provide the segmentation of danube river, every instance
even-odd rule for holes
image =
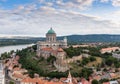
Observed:
[[[1,53],[8,52],[12,50],[16,51],[17,49],[20,50],[24,48],[26,48],[35,44],[26,44],[24,45],[16,45],[8,46],[4,46],[0,47],[0,56],[1,54]]]

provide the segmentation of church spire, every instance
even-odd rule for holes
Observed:
[[[69,70],[68,78],[72,78],[70,71]]]
[[[72,81],[72,77],[70,72],[69,70],[68,79],[67,77],[68,83],[69,84],[73,84]]]

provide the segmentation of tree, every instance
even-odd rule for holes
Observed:
[[[109,66],[111,66],[114,62],[114,58],[112,57],[108,57],[110,58],[107,58],[105,63]]]
[[[87,68],[83,68],[81,72],[81,77],[85,77],[84,78],[88,79],[88,78],[93,72],[91,69]]]
[[[96,61],[96,58],[92,56],[90,56],[90,60],[91,62]]]
[[[9,84],[14,84],[14,82],[10,81]]]
[[[34,50],[35,52],[37,49],[37,45],[33,45],[32,47]]]
[[[10,57],[10,53],[5,52],[3,53],[2,53],[0,58],[2,59],[6,59],[6,58]]]
[[[92,79],[92,84],[99,84],[99,83],[95,78],[93,81]]]
[[[85,65],[90,62],[90,59],[88,58],[83,58],[82,63],[84,65]]]
[[[101,83],[105,82],[109,82],[109,79],[101,79],[100,82]]]
[[[51,56],[47,58],[47,62],[52,63],[55,61],[56,61],[56,57],[55,56]]]

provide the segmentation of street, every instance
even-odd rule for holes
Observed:
[[[9,77],[7,70],[7,68],[5,68],[5,84],[9,84],[10,82],[11,81],[15,83],[16,84],[20,84],[20,82],[14,80]]]

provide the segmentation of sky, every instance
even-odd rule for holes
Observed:
[[[21,36],[36,36],[38,37],[45,36],[46,32],[52,27],[54,29],[58,36],[68,35],[77,34],[81,35],[92,34],[120,34],[120,0],[0,0],[0,36],[9,36],[14,35]]]

